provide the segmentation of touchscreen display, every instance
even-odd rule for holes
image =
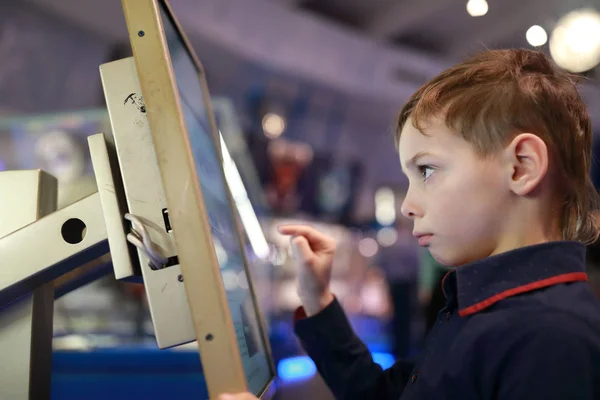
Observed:
[[[204,99],[202,83],[199,78],[197,69],[171,19],[165,9],[161,9],[161,13],[167,42],[180,97],[190,143],[193,151],[196,170],[200,183],[212,233],[213,242],[218,259],[232,317],[236,332],[238,344],[249,389],[255,394],[260,393],[273,378],[261,334],[259,320],[255,307],[255,301],[248,286],[248,279],[234,219],[234,211],[228,198],[221,162],[210,128],[208,112]]]

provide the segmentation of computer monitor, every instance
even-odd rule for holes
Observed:
[[[210,397],[215,398],[222,392],[249,391],[262,398],[269,398],[273,395],[275,372],[265,329],[255,294],[241,237],[241,231],[231,195],[224,174],[220,140],[211,108],[209,95],[202,67],[181,30],[167,2],[163,0],[122,0],[141,89],[167,201],[169,217],[177,247],[179,264],[181,268]]]

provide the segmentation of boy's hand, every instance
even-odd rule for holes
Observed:
[[[218,398],[218,400],[258,400],[258,398],[253,395],[249,393],[240,393],[236,394],[221,394]]]
[[[298,293],[303,304],[307,316],[315,315],[323,309],[334,300],[329,288],[333,261],[336,248],[335,240],[308,226],[298,225],[279,226],[280,233],[291,236],[292,250],[297,263],[298,273]]]

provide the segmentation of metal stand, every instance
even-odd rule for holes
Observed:
[[[151,270],[145,255],[126,241],[129,225],[123,216],[129,211],[143,221],[155,244],[167,258],[177,260],[177,249],[170,229],[164,190],[148,124],[133,59],[129,58],[100,66],[113,132],[112,137],[101,134],[90,136],[88,140],[98,191],[56,212],[56,179],[41,171],[22,171],[0,172],[0,253],[2,260],[0,279],[0,355],[0,399],[46,399],[50,397],[53,304],[54,296],[53,280],[110,253],[115,279],[144,282],[158,347],[166,348],[197,340],[179,265],[175,262],[160,270]],[[88,279],[82,279],[60,287],[60,295],[94,279],[97,274]]]
[[[0,363],[0,391],[3,398],[50,398],[50,382],[53,303],[53,288],[51,282],[39,287],[29,294],[5,307],[0,315],[0,352],[8,362]],[[19,171],[0,174],[0,187],[12,189],[3,192],[0,202],[0,237],[55,210],[56,206],[56,180],[41,171]]]
[[[99,193],[93,194],[61,210],[53,212],[56,208],[57,192],[56,179],[41,171],[12,171],[0,173],[0,190],[3,194],[0,201],[0,252],[3,262],[0,277],[0,352],[3,356],[0,365],[0,398],[13,399],[50,399],[54,291],[53,280],[109,252],[109,242],[106,222],[115,219],[116,215],[108,214],[106,220]],[[109,166],[104,136],[100,134],[90,138],[90,147],[94,156],[96,171]],[[123,228],[113,236],[125,238]],[[106,196],[105,203],[110,203],[110,196]],[[120,259],[117,251],[115,259]]]

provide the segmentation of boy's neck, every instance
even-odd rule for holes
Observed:
[[[561,237],[548,238],[548,237],[514,237],[510,238],[503,240],[490,256],[496,255],[520,248],[541,244],[556,241],[562,240]]]
[[[524,217],[509,229],[506,232],[500,239],[496,248],[491,255],[495,255],[520,248],[550,242],[559,241],[563,240],[562,233],[558,224],[543,224],[536,221],[532,221],[531,218]]]

